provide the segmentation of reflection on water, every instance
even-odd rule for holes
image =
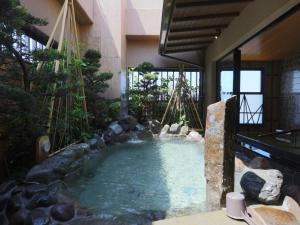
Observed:
[[[149,142],[117,145],[111,148],[109,155],[95,170],[95,176],[88,178],[83,178],[68,191],[82,206],[93,208],[98,212],[114,215],[122,215],[130,213],[138,213],[147,210],[157,210],[166,211],[169,216],[190,214],[199,212],[204,210],[205,194],[204,162],[203,151],[203,146],[198,143],[193,143],[181,141],[169,141],[167,142]]]

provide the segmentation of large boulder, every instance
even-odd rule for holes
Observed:
[[[54,219],[58,221],[65,222],[70,220],[74,217],[75,213],[75,210],[74,205],[70,204],[55,204],[51,209],[51,215]]]
[[[189,127],[185,125],[186,126],[182,126],[180,130],[180,135],[187,135],[189,131]]]
[[[137,120],[137,119],[130,115],[126,115],[126,116],[122,118],[119,120],[119,124],[120,124],[124,131],[134,130],[134,129],[138,123]]]
[[[103,155],[100,150],[95,149],[91,149],[89,144],[85,143],[81,143],[83,144],[70,145],[63,151],[43,161],[42,163],[35,166],[27,173],[26,178],[27,181],[32,181],[47,184],[52,182],[56,180],[63,180],[66,174],[77,170],[84,167],[86,160],[90,159],[89,155],[93,156],[92,159],[100,159]]]
[[[114,122],[112,122],[109,126],[108,128],[114,133],[112,134],[118,135],[122,133],[123,131],[123,129],[121,125],[116,121]]]
[[[26,219],[26,223],[24,224],[37,225],[49,225],[51,221],[50,217],[48,216],[46,212],[40,209],[36,209],[32,211],[31,211],[27,217]]]
[[[161,138],[166,137],[168,137],[168,133],[170,126],[167,124],[165,125],[164,126],[161,130],[159,137]]]
[[[33,209],[41,207],[48,207],[56,203],[57,201],[56,197],[48,194],[49,193],[43,193],[35,195],[29,203],[27,207],[29,209]]]
[[[134,130],[137,131],[141,131],[145,130],[145,126],[143,126],[143,125],[138,123],[135,127]]]
[[[252,169],[246,168],[243,174],[241,179],[240,184],[246,195],[247,196],[260,202],[267,204],[272,204],[277,202],[281,194],[281,189],[283,181],[283,177],[282,173],[278,170],[272,169],[267,170],[257,169]]]
[[[181,127],[181,125],[176,123],[174,124],[172,124],[169,130],[169,133],[172,134],[179,134]]]
[[[199,142],[202,142],[203,140],[203,139],[202,135],[195,131],[192,131],[188,134],[187,139],[188,140]]]

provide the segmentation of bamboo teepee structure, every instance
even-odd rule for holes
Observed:
[[[183,118],[188,122],[190,127],[195,130],[202,131],[203,129],[203,125],[196,107],[191,90],[191,87],[189,87],[184,71],[184,65],[180,63],[179,68],[179,78],[169,100],[161,122],[162,125],[166,123],[168,124],[173,123],[178,123]]]
[[[65,0],[63,4],[46,46],[46,49],[51,48],[55,42],[54,38],[58,36],[58,46],[57,51],[66,56],[66,60],[55,60],[53,69],[56,76],[60,76],[60,72],[71,64],[71,57],[79,60],[81,59],[80,50],[74,4],[74,0]],[[47,150],[40,148],[45,145],[40,143],[40,139],[44,141],[48,138],[38,138],[37,149],[38,156],[42,150],[48,154],[53,153],[73,142],[72,137],[71,129],[68,128],[70,121],[70,112],[74,106],[74,99],[72,99],[72,93],[67,93],[66,95],[62,96],[51,95],[45,102],[49,107],[49,113],[47,121],[46,132],[51,144],[50,150],[48,143]],[[82,109],[87,116],[87,107],[85,95],[83,74],[80,68],[76,68],[75,74],[76,80],[68,78],[64,84],[68,84],[72,85],[72,82],[81,82],[82,85],[75,90],[82,100]],[[79,129],[84,129],[88,128],[88,119],[86,115],[78,125]],[[62,82],[55,82],[48,87],[53,94],[62,84]],[[59,121],[60,117],[66,127],[64,132],[59,134],[57,132],[58,126],[61,125]],[[37,71],[41,71],[44,65],[41,61],[37,67]]]

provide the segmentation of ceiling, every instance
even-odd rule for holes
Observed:
[[[227,28],[233,19],[240,15],[241,11],[253,0],[164,0],[164,9],[162,23],[160,52],[165,54],[195,51],[203,51],[221,34],[223,30]]]
[[[270,28],[264,32],[254,38],[241,47],[242,61],[267,61],[282,60],[286,58],[300,53],[300,29],[299,25],[300,17],[300,10],[278,24]]]

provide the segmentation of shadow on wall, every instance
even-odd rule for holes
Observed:
[[[114,75],[112,80],[108,81],[109,88],[104,95],[104,97],[111,98],[120,98],[120,83],[119,74],[122,69],[122,54],[123,49],[122,42],[122,35],[121,31],[122,25],[122,1],[118,0],[107,1],[93,0],[93,25],[81,26],[80,29],[81,39],[83,43],[86,43],[81,47],[84,49],[91,48],[96,49],[100,51],[102,55],[101,64],[102,64],[100,72],[111,71]]]

